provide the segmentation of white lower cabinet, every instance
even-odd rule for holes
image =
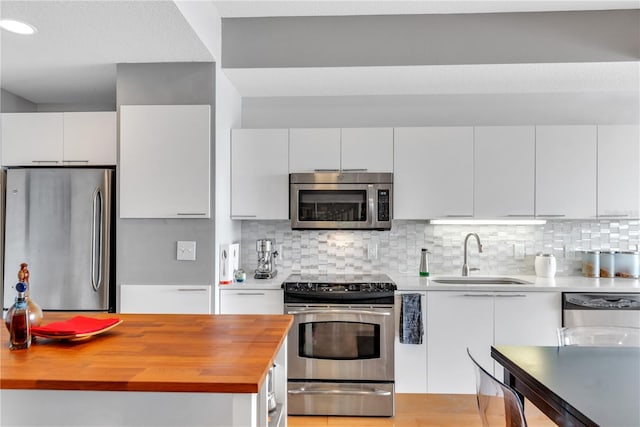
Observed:
[[[211,314],[211,287],[207,285],[134,285],[122,284],[120,288],[120,313],[178,314]]]
[[[220,314],[284,314],[283,292],[281,289],[269,290],[255,290],[220,289]]]
[[[395,322],[394,359],[395,381],[395,391],[398,393],[427,393],[427,350],[426,329],[424,325],[426,318],[427,292],[413,292],[409,291],[403,292],[397,291],[395,297]],[[423,329],[424,333],[422,344],[401,344],[399,339],[400,319],[400,313],[402,309],[402,294],[420,293]]]
[[[494,364],[490,354],[490,345],[556,345],[556,329],[561,326],[561,295],[557,292],[523,292],[437,291],[429,293],[427,300],[427,351],[428,393],[475,393],[475,376],[472,364],[465,349],[469,348],[478,362],[490,372],[494,374]],[[499,366],[494,375],[502,379],[502,370]]]

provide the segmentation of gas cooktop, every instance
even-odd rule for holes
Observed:
[[[393,296],[397,286],[387,275],[381,274],[374,275],[290,275],[283,283],[285,303],[300,302],[322,301],[326,302],[339,300],[353,302],[369,303],[380,301],[387,303],[393,303]]]
[[[312,275],[305,275],[295,274],[287,277],[284,283],[301,283],[324,284],[336,284],[340,285],[347,284],[371,284],[375,283],[394,284],[394,282],[385,274],[334,274]]]

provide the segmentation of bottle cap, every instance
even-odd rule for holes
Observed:
[[[24,282],[20,282],[16,284],[16,288],[15,286],[17,292],[22,293],[26,292],[27,288],[26,284]]]

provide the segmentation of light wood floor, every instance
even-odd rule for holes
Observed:
[[[381,427],[482,427],[477,410],[475,395],[412,394],[396,394],[396,415],[391,418],[365,417],[337,417],[315,416],[311,417],[293,416],[288,416],[288,427],[317,427],[321,426],[346,427],[352,426]],[[525,410],[527,421],[529,427],[551,427],[556,425],[530,403],[526,401]]]

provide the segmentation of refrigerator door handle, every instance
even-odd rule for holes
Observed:
[[[93,288],[96,293],[102,284],[102,260],[103,256],[102,252],[103,232],[103,217],[102,213],[103,207],[102,193],[101,188],[97,188],[94,192],[93,197],[93,222],[91,238],[91,266],[90,270],[91,282]]]

